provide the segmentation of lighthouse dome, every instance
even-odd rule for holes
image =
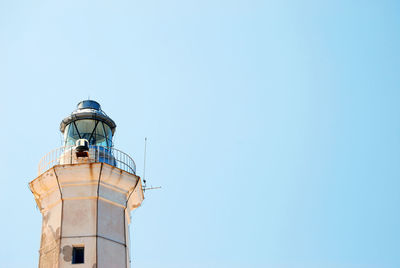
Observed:
[[[112,140],[116,127],[115,123],[101,108],[99,103],[93,100],[85,100],[78,103],[76,109],[60,123],[60,130],[64,135],[64,146],[73,146],[78,139],[87,139],[90,145],[113,147]]]

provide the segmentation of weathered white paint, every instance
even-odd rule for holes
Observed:
[[[130,267],[129,247],[129,227],[128,229],[130,211],[138,207],[144,199],[140,177],[137,176],[105,163],[79,163],[75,164],[58,165],[53,167],[32,181],[30,187],[43,217],[39,264],[39,268],[83,267],[94,268],[125,268]],[[72,246],[85,246],[84,264],[71,264]]]

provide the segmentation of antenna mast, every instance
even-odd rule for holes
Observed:
[[[146,157],[147,141],[147,137],[145,137],[145,141],[144,152],[144,163],[143,176],[144,188],[146,188],[145,172],[146,168]]]
[[[143,192],[145,192],[147,190],[161,189],[161,186],[155,187],[151,186],[147,188],[146,183],[145,175],[146,165],[146,160],[147,144],[147,137],[145,137],[145,141],[144,154],[144,160],[143,177],[143,182],[144,184],[142,188]]]

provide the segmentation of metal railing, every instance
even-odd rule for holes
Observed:
[[[57,148],[51,151],[44,156],[40,161],[38,167],[38,175],[40,175],[49,169],[56,165],[70,164],[103,162],[111,165],[121,169],[130,173],[136,174],[136,165],[134,161],[130,156],[123,152],[119,150],[112,147],[96,146],[91,145],[88,152],[86,157],[78,157],[76,153],[75,146],[65,146]]]

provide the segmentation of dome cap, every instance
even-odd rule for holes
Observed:
[[[92,109],[100,111],[101,109],[101,107],[99,103],[93,100],[86,100],[79,102],[77,105],[77,109]]]
[[[61,121],[60,126],[60,132],[64,133],[66,126],[71,123],[77,120],[85,119],[89,119],[101,121],[108,125],[111,129],[113,135],[116,128],[115,122],[101,110],[101,107],[99,103],[93,100],[85,100],[77,103],[77,109],[68,116]]]

